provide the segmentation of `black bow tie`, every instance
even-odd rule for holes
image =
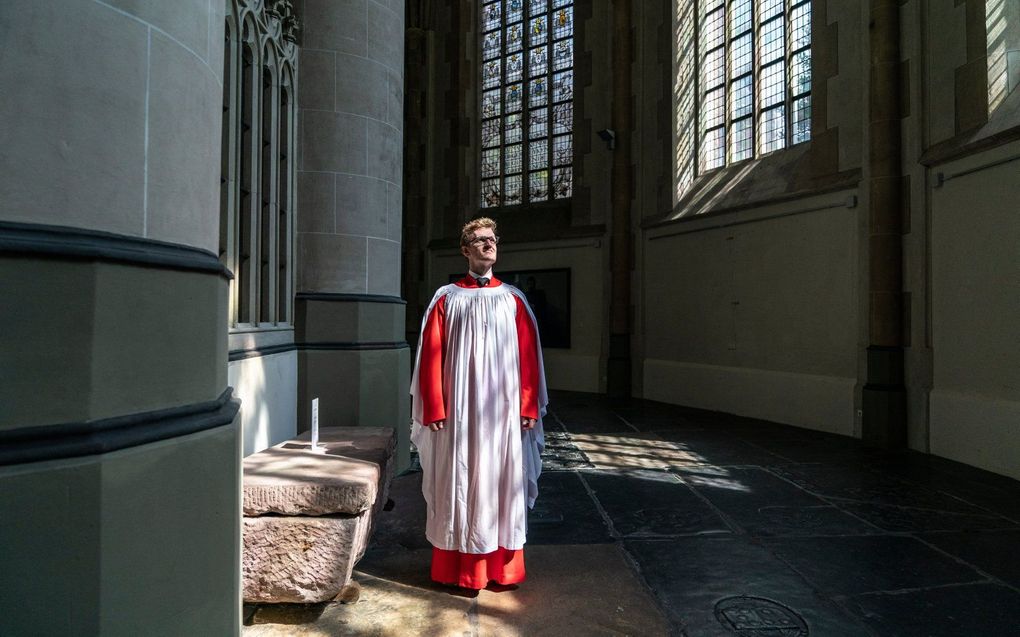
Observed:
[[[487,287],[490,282],[490,278],[486,277],[476,277],[475,280],[477,287]]]

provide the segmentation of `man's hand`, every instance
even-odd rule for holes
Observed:
[[[526,417],[522,417],[521,421],[521,425],[523,430],[530,430],[534,428],[537,423],[537,420],[530,418]]]
[[[433,432],[439,431],[443,429],[446,421],[437,421],[429,424],[428,427]]]

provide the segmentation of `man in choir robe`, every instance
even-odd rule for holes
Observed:
[[[423,473],[423,492],[427,505],[426,535],[433,547],[431,577],[436,581],[472,589],[485,588],[491,581],[503,586],[518,583],[525,578],[523,547],[526,540],[527,510],[535,503],[543,443],[542,419],[548,402],[537,325],[523,293],[496,278],[491,271],[497,257],[496,222],[487,218],[478,218],[463,227],[460,250],[467,260],[469,271],[465,278],[437,290],[424,319],[411,387],[413,420],[412,438],[418,450]]]

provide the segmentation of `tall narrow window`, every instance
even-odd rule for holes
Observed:
[[[289,324],[291,315],[293,219],[295,166],[292,162],[296,113],[291,97],[296,85],[297,48],[295,42],[296,23],[289,0],[229,0],[227,12],[224,75],[220,258],[234,273],[230,294],[231,328],[238,330],[266,329]]]
[[[675,6],[675,35],[677,50],[674,87],[675,119],[675,185],[677,199],[688,190],[697,176],[727,165],[767,154],[810,139],[811,103],[811,0],[677,0]]]
[[[1020,3],[1008,0],[985,0],[986,49],[987,55],[988,89],[988,111],[990,115],[1020,83]]]
[[[573,72],[573,0],[497,0],[482,3],[480,14],[481,48],[481,207],[486,208],[570,198],[572,194]]]

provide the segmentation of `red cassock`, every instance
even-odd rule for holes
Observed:
[[[537,325],[522,292],[493,278],[487,287],[479,287],[471,276],[438,290],[424,319],[411,390],[414,421],[412,439],[418,449],[423,473],[423,492],[427,505],[426,535],[433,546],[432,578],[437,581],[475,589],[484,588],[491,580],[503,585],[521,582],[525,576],[523,552],[527,528],[527,509],[535,504],[543,443],[542,419],[548,402]],[[522,431],[521,417],[537,419],[534,430]],[[444,429],[433,433],[426,425],[444,420]]]

